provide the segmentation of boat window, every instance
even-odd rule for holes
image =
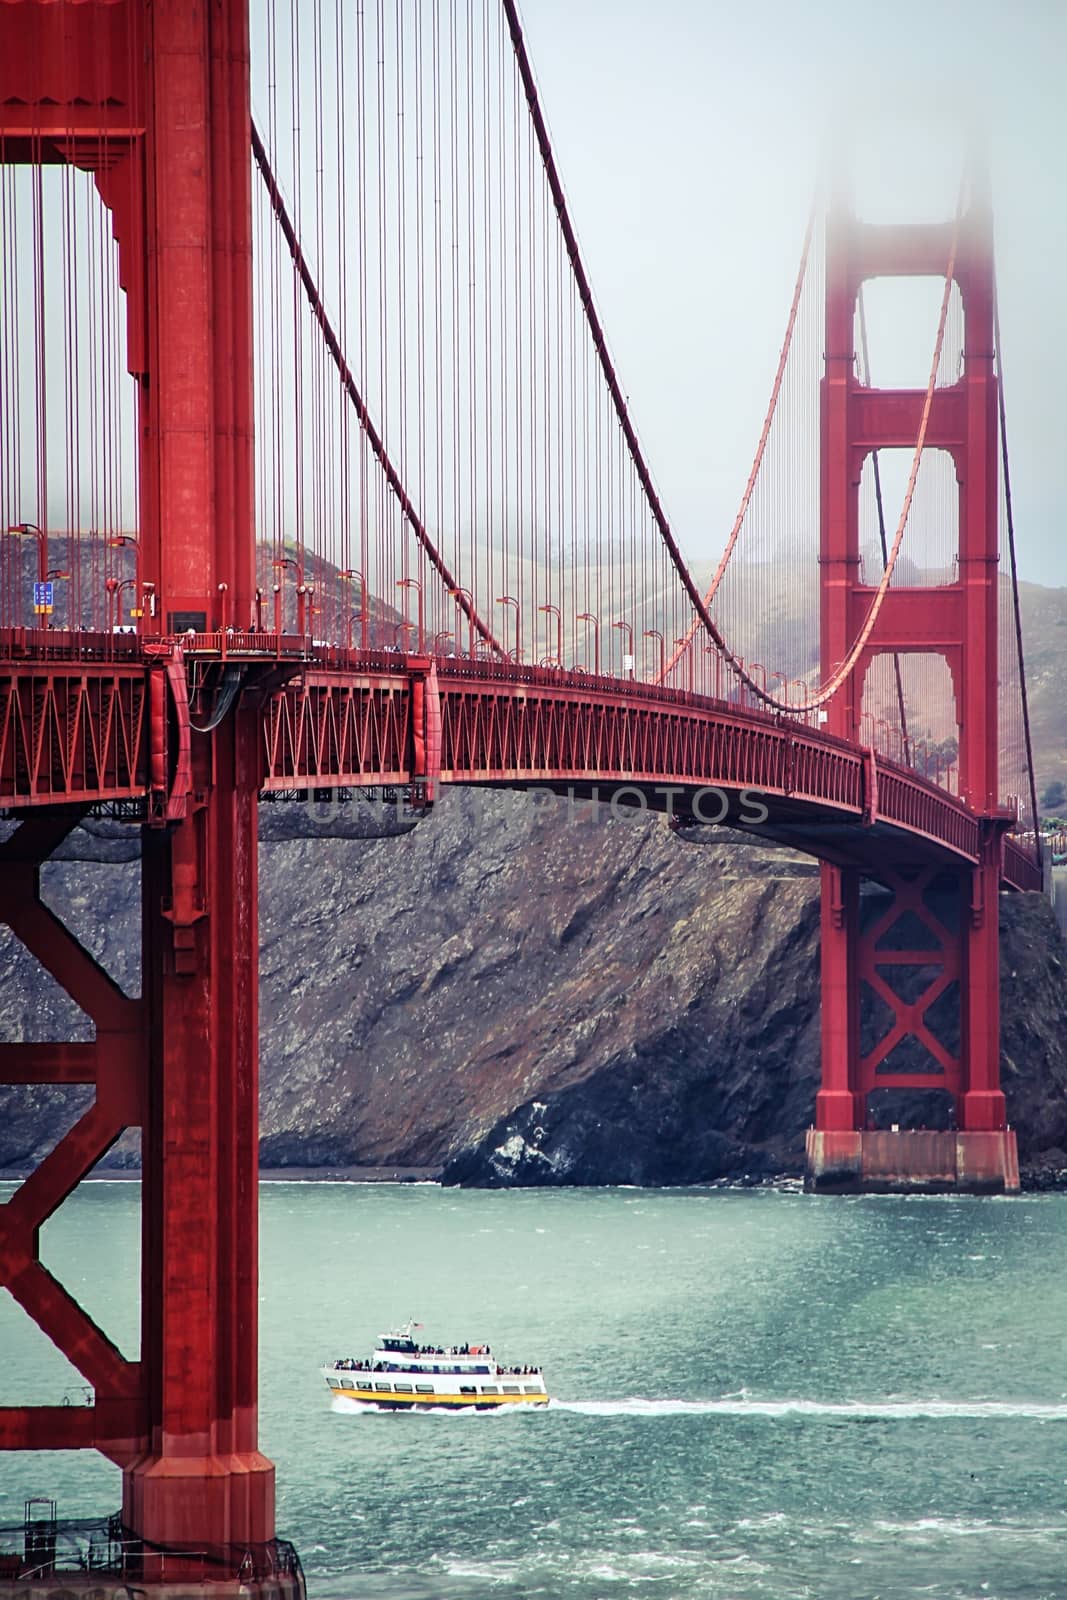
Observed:
[[[518,1394],[520,1390],[518,1385],[503,1384],[502,1388],[502,1392],[506,1394]]]
[[[542,1391],[537,1385],[525,1385],[523,1388],[523,1393],[528,1394],[540,1394]]]
[[[473,1370],[479,1374],[484,1373],[489,1374],[490,1368],[486,1365],[478,1365]]]
[[[415,1388],[417,1393],[428,1394],[432,1394],[435,1392],[433,1384],[416,1384]]]
[[[336,1389],[341,1387],[340,1380],[328,1376],[327,1380],[328,1384],[331,1388]]]
[[[412,1385],[399,1382],[395,1384],[395,1392],[400,1393],[412,1393]]]
[[[483,1385],[480,1391],[484,1394],[498,1394],[499,1391],[496,1385]]]
[[[380,1382],[376,1381],[374,1385],[375,1392],[391,1392],[392,1388],[391,1384],[387,1382]]]
[[[346,1378],[342,1378],[340,1381],[340,1387],[346,1390],[350,1390],[354,1389],[355,1385],[353,1380]]]
[[[471,1385],[459,1385],[459,1392],[462,1394],[475,1394],[477,1391],[475,1386]]]

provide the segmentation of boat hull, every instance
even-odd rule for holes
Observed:
[[[381,1393],[370,1390],[341,1388],[335,1389],[331,1387],[331,1392],[336,1399],[356,1405],[373,1407],[379,1410],[403,1411],[452,1410],[498,1410],[512,1407],[547,1406],[549,1399],[548,1393],[490,1396],[479,1394],[470,1395],[449,1393],[410,1395]]]

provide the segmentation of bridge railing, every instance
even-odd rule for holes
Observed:
[[[1044,864],[1040,855],[1041,843],[1035,840],[1032,834],[1025,838],[1018,838],[1008,833],[1004,840],[1004,863],[1003,872],[1005,880],[1017,889],[1026,892],[1041,892],[1044,887]],[[1035,855],[1035,843],[1039,853]]]

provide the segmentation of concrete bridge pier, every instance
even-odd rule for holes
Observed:
[[[921,1192],[1015,1192],[1020,1186],[1015,1132],[1007,1126],[1005,1102],[999,1083],[998,852],[996,833],[991,829],[982,862],[969,873],[918,867],[885,874],[889,884],[861,886],[859,872],[823,866],[822,929],[822,1086],[816,1100],[816,1123],[806,1138],[806,1188],[816,1191]]]
[[[904,1129],[837,1132],[810,1128],[806,1140],[806,1187],[810,1192],[851,1193],[1005,1193],[1019,1190],[1019,1174],[1015,1132],[1011,1128],[984,1133]]]

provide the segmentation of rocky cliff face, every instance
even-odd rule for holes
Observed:
[[[684,845],[659,819],[611,820],[552,799],[452,790],[419,826],[372,801],[345,808],[264,807],[261,817],[262,1160],[266,1166],[403,1166],[443,1170],[452,1181],[487,1183],[680,1183],[799,1170],[818,1074],[818,881],[811,866],[786,852],[730,843]],[[1046,902],[1035,896],[1002,898],[1004,1080],[1025,1163],[1067,1167],[1067,953]],[[134,837],[97,827],[95,839],[76,834],[45,872],[48,898],[123,986],[132,989],[139,913],[139,869],[131,857]],[[76,1037],[82,1019],[5,930],[0,930],[0,1037]],[[0,1089],[0,1167],[38,1160],[86,1102],[86,1090]],[[136,1159],[131,1135],[114,1158]],[[363,837],[384,826],[394,837]]]

